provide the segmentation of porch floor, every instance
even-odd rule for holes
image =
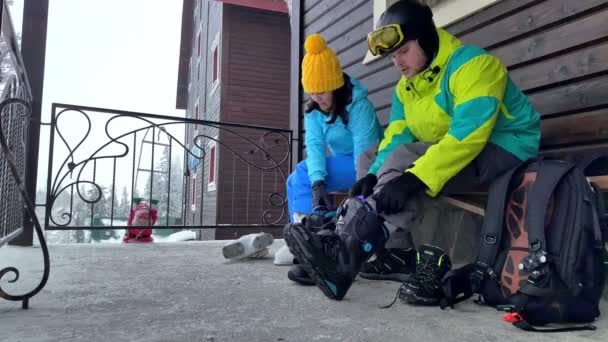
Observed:
[[[287,267],[274,266],[271,257],[256,261],[226,262],[221,255],[222,241],[163,243],[143,245],[104,244],[94,245],[50,245],[51,263],[51,276],[46,288],[31,300],[29,310],[22,310],[19,304],[0,299],[0,341],[305,341],[529,341],[531,336],[501,321],[501,314],[489,308],[481,308],[469,301],[453,310],[413,307],[397,303],[389,309],[377,308],[392,301],[399,283],[358,279],[342,302],[328,301],[316,287],[302,287],[294,284],[286,278]],[[15,266],[22,272],[18,287],[2,281],[6,290],[27,289],[41,271],[41,249],[5,247],[0,250],[0,267]],[[565,340],[608,341],[608,319],[604,316],[596,324],[598,331],[554,334],[532,334],[535,340],[552,341],[557,337]],[[602,301],[602,313],[608,315],[608,302]],[[284,244],[281,239],[273,244],[273,251]]]

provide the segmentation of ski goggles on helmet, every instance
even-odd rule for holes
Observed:
[[[397,48],[405,41],[405,37],[399,24],[388,24],[390,25],[383,26],[369,33],[367,37],[368,47],[371,54],[375,56],[381,56],[386,54]]]

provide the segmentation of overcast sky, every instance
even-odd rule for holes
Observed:
[[[50,0],[47,41],[42,117],[45,122],[50,121],[51,104],[56,102],[159,114],[183,116],[183,111],[175,110],[175,102],[181,27],[182,0]],[[48,134],[43,128],[39,166],[39,181],[38,188],[45,187],[47,158]],[[16,31],[21,32],[23,0],[16,0],[11,9]],[[76,121],[69,127],[64,124],[63,129],[75,132],[82,128]],[[183,137],[183,128],[174,132]]]

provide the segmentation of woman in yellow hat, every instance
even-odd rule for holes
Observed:
[[[285,234],[287,243],[326,296],[339,301],[344,297],[358,274],[365,278],[365,262],[375,253],[377,265],[388,264],[383,257],[389,241],[397,234],[409,234],[421,220],[427,198],[471,191],[484,184],[490,184],[507,170],[537,156],[540,142],[540,115],[508,76],[507,68],[500,60],[479,47],[464,44],[446,31],[435,26],[432,10],[421,0],[401,0],[388,7],[379,19],[375,30],[368,35],[368,49],[372,55],[390,57],[401,77],[394,90],[389,124],[374,161],[367,174],[359,180],[351,190],[352,197],[343,202],[344,214],[339,217],[339,235],[317,234],[293,224]],[[438,304],[442,295],[442,278],[451,267],[449,256],[437,246],[422,245],[416,253],[410,237],[411,254],[408,259],[416,266],[411,268],[400,289],[399,298],[406,303],[431,305]]]
[[[383,130],[377,118],[375,108],[367,98],[368,91],[366,87],[356,80],[343,72],[335,52],[327,46],[323,37],[318,34],[312,34],[306,39],[305,46],[306,52],[302,64],[302,85],[304,90],[310,97],[306,107],[304,119],[305,129],[306,160],[299,163],[296,169],[287,179],[287,192],[290,221],[299,221],[307,215],[314,213],[323,220],[332,216],[333,210],[329,192],[348,189],[353,186],[357,178],[357,167],[361,172],[363,177],[370,165],[357,165],[357,159],[362,152],[377,145],[382,138]],[[330,156],[325,152],[329,150]]]

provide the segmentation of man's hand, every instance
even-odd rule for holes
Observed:
[[[324,181],[320,180],[313,183],[312,188],[313,206],[313,210],[318,207],[323,206],[329,209],[333,204],[328,193],[326,191],[326,186]]]
[[[409,172],[406,172],[401,175],[391,180],[384,185],[379,193],[374,196],[376,203],[376,209],[378,213],[383,213],[388,215],[398,213],[404,209],[407,201],[413,196],[420,192],[425,188],[425,184],[418,178],[414,174]]]
[[[365,176],[356,182],[350,191],[350,196],[360,196],[367,197],[373,193],[373,189],[377,182],[377,176],[371,173]]]

